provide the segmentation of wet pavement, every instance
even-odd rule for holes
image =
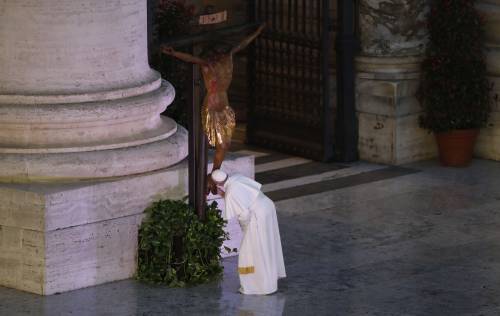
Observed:
[[[187,289],[170,289],[165,287],[151,286],[128,280],[47,297],[42,297],[0,287],[0,315],[250,315],[500,315],[500,163],[476,159],[471,167],[464,169],[443,168],[431,161],[403,166],[407,172],[388,170],[391,176],[364,177],[351,185],[334,185],[318,190],[309,190],[315,193],[295,203],[304,203],[304,213],[280,211],[279,219],[288,278],[280,281],[278,293],[267,296],[244,296],[237,293],[236,258],[224,259],[225,272],[222,281]],[[314,199],[329,201],[328,207],[314,207]],[[295,189],[284,184],[280,190]],[[337,181],[349,181],[338,177],[332,176]]]

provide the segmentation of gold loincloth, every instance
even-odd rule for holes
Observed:
[[[221,111],[208,110],[208,107],[204,105],[202,108],[202,123],[204,131],[207,136],[209,144],[212,146],[221,145],[225,145],[229,146],[231,142],[232,136],[236,123],[235,118],[235,114],[233,110],[230,106],[227,106]]]

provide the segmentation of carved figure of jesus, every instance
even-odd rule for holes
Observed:
[[[209,57],[204,58],[181,52],[175,51],[172,47],[166,46],[161,47],[162,52],[177,58],[183,61],[200,65],[206,92],[201,111],[203,128],[208,140],[209,144],[215,148],[215,156],[212,171],[220,169],[226,153],[230,147],[233,132],[236,124],[234,110],[230,107],[227,92],[232,81],[233,67],[233,55],[244,49],[261,33],[266,24],[261,24],[255,32],[247,37],[236,46],[227,51],[222,51],[214,49]],[[217,188],[210,174],[207,178],[207,193],[217,194]]]

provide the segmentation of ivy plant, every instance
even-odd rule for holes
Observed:
[[[460,129],[474,129],[483,127],[487,122],[490,113],[492,84],[488,81],[484,50],[484,34],[483,19],[475,8],[475,0],[437,0],[432,2],[428,20],[429,40],[426,57],[422,65],[422,79],[421,94],[424,113],[420,118],[420,126],[436,133]]]
[[[161,200],[152,204],[146,211],[146,216],[139,230],[138,267],[136,278],[147,283],[167,285],[173,287],[182,287],[209,282],[221,276],[223,268],[220,262],[220,249],[223,243],[229,237],[223,229],[226,222],[222,217],[215,201],[207,207],[206,217],[204,221],[199,220],[193,209],[183,201]]]

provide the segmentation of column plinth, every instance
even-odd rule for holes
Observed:
[[[488,74],[490,82],[494,84],[493,89],[493,94],[500,95],[500,0],[483,0],[478,1],[477,8],[481,14],[485,17],[485,50]],[[483,128],[480,133],[475,150],[475,154],[479,157],[496,160],[500,160],[500,104],[494,103],[487,127]]]
[[[423,0],[404,0],[397,3],[389,1],[361,0],[360,8],[361,55],[356,59],[357,67],[356,91],[357,95],[356,105],[359,121],[359,141],[358,146],[361,160],[390,164],[401,164],[436,156],[436,145],[431,135],[419,127],[418,118],[422,110],[416,96],[419,87],[420,67],[427,40],[425,26],[427,3]]]
[[[182,162],[187,155],[187,131],[171,119],[160,115],[174,99],[176,90],[148,65],[146,0],[95,0],[61,1],[5,0],[0,3],[0,285],[45,295],[132,277],[136,270],[137,234],[144,210],[150,203],[161,198],[180,199],[187,194],[187,166]]]

